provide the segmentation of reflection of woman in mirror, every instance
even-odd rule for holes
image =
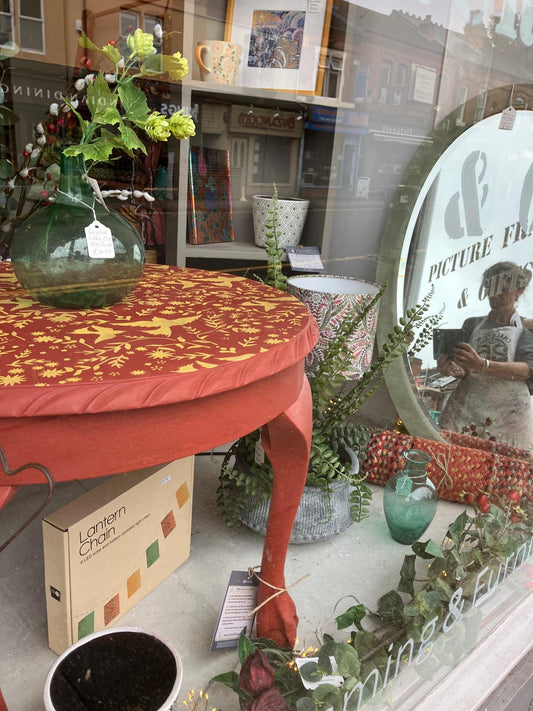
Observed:
[[[533,408],[531,394],[533,390],[533,334],[527,330],[515,307],[516,300],[525,290],[531,278],[531,272],[511,262],[500,262],[490,267],[484,272],[482,280],[483,291],[488,295],[490,310],[487,316],[470,318],[463,323],[464,342],[456,344],[451,359],[444,355],[439,356],[437,364],[441,373],[463,378],[450,397],[439,419],[440,426],[444,429],[460,432],[474,423],[481,432],[488,416],[493,419],[489,432],[499,441],[528,450],[533,450]]]

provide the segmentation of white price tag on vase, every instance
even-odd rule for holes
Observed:
[[[90,258],[101,258],[106,259],[115,257],[115,252],[113,242],[112,234],[110,229],[96,219],[85,228],[85,234],[87,242],[88,254]]]

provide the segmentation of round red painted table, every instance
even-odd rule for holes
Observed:
[[[102,476],[164,463],[225,444],[263,425],[263,443],[274,467],[274,490],[262,561],[262,579],[283,589],[285,560],[292,527],[306,477],[311,433],[311,400],[303,361],[318,339],[316,323],[305,307],[292,296],[247,279],[218,272],[152,265],[146,267],[141,282],[122,303],[103,309],[69,312],[38,304],[17,284],[10,263],[0,263],[0,442],[12,470],[31,461],[47,466],[56,481]],[[289,646],[296,640],[297,613],[288,593],[283,593],[258,610],[257,633]],[[11,497],[14,486],[43,482],[41,473],[29,470],[10,478],[0,471],[0,506]],[[261,583],[258,602],[270,597],[271,590]]]

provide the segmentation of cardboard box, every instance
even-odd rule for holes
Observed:
[[[175,570],[190,556],[190,546],[194,457],[189,457],[163,466],[119,474],[43,519],[44,564],[49,646],[59,654],[76,641],[86,635],[113,625],[130,609]]]

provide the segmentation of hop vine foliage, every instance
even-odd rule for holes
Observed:
[[[189,70],[187,59],[179,52],[169,55],[158,53],[154,45],[154,35],[138,29],[126,41],[127,51],[122,55],[113,40],[99,49],[83,32],[79,40],[81,46],[99,54],[113,66],[112,72],[91,73],[75,82],[75,91],[62,99],[76,117],[82,134],[80,142],[65,149],[65,154],[72,156],[81,154],[85,159],[95,163],[109,161],[114,150],[120,150],[131,156],[138,150],[147,154],[145,140],[156,141],[167,141],[171,135],[179,140],[196,134],[193,119],[179,110],[169,117],[149,108],[145,94],[134,80],[142,78],[167,77],[175,81],[182,80]],[[78,109],[80,97],[85,95],[90,118],[84,118]],[[157,26],[156,32],[163,34],[161,28]]]

